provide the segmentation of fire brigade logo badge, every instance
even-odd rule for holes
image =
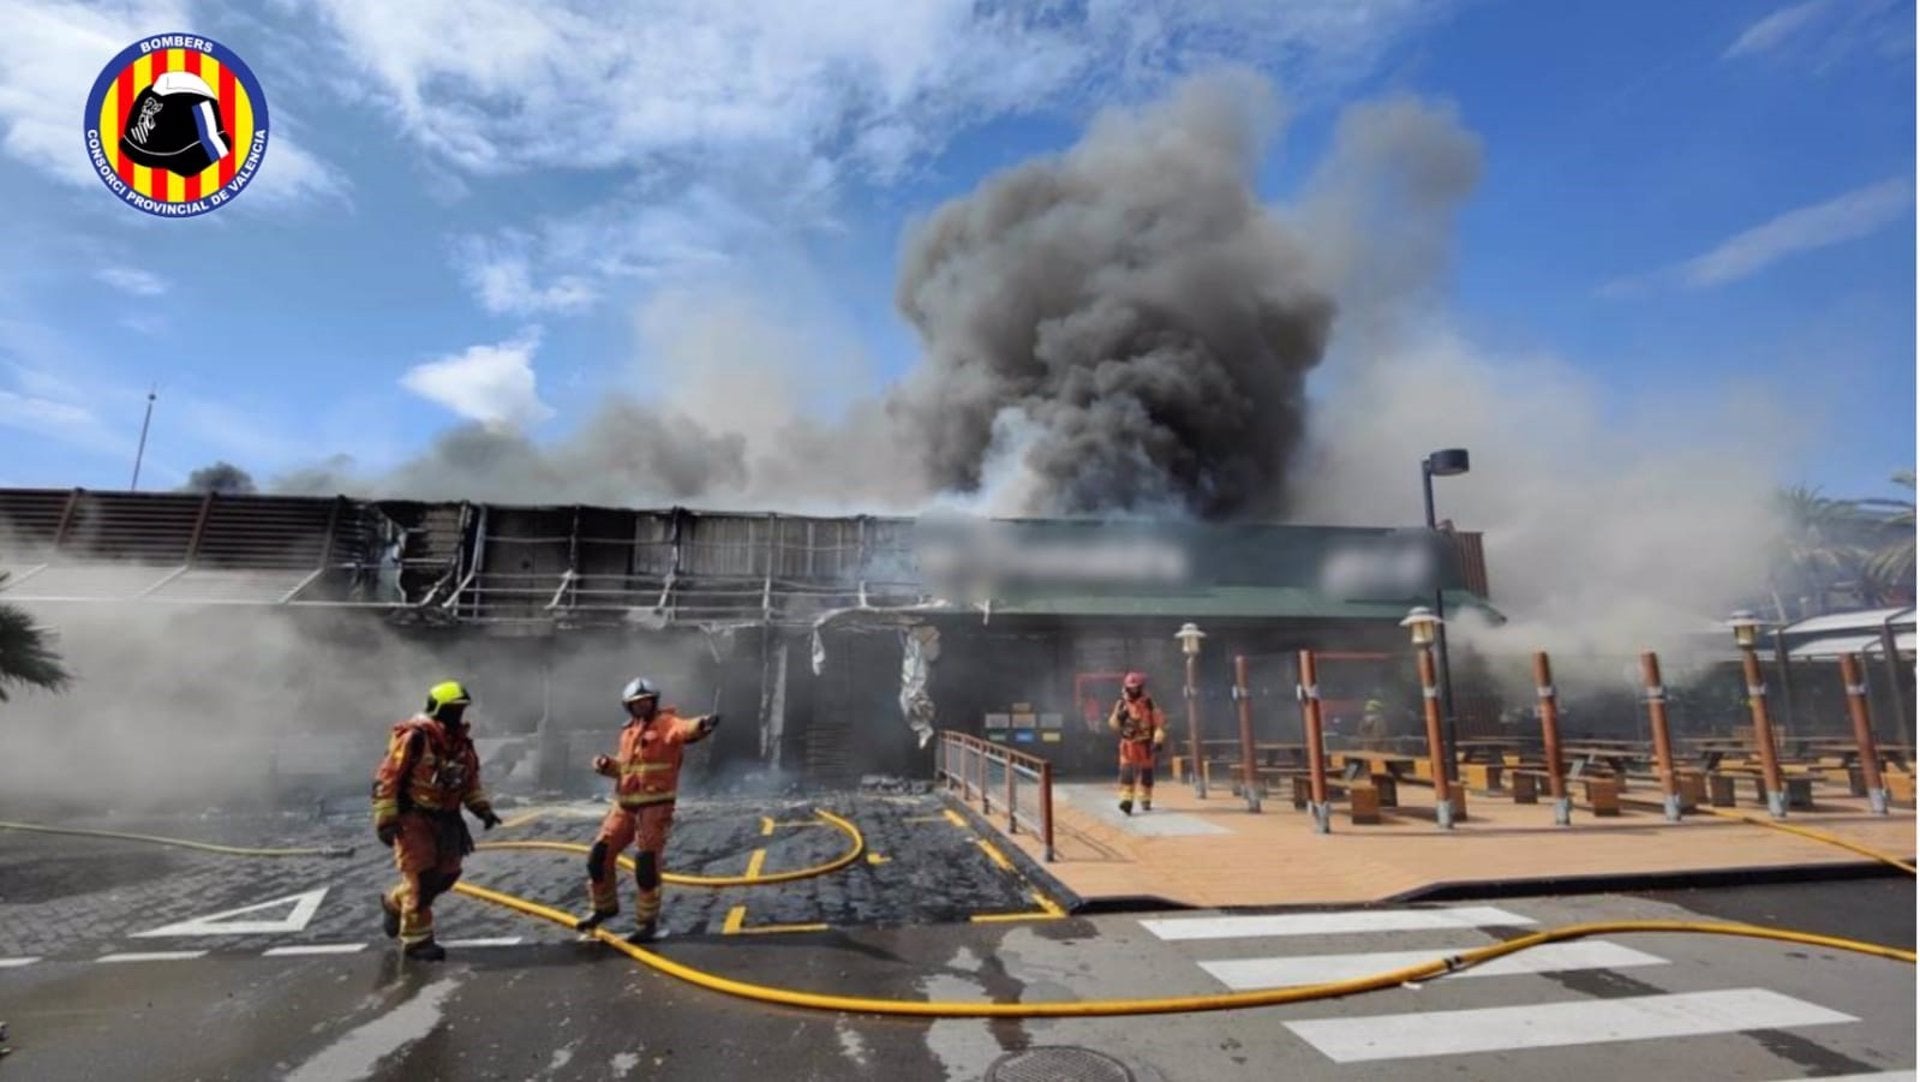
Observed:
[[[83,129],[93,169],[110,191],[130,206],[160,217],[193,217],[224,206],[255,179],[268,146],[269,120],[266,98],[254,74],[231,50],[210,39],[190,34],[163,34],[141,39],[114,57],[96,79],[85,109]]]

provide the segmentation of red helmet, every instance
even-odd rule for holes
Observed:
[[[1123,689],[1144,689],[1147,681],[1145,674],[1137,671],[1126,673],[1123,682]]]

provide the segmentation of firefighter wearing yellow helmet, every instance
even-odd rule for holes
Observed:
[[[375,774],[371,806],[378,838],[392,848],[401,881],[381,898],[386,935],[399,939],[406,957],[434,961],[445,958],[445,950],[434,941],[432,902],[458,881],[464,855],[474,849],[470,833],[461,815],[462,805],[480,819],[488,831],[500,823],[481,784],[480,765],[464,716],[473,699],[461,682],[447,680],[430,688],[424,711],[393,726],[386,756]]]

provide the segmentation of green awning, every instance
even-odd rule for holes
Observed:
[[[1414,605],[1431,604],[1431,598],[1400,601],[1342,600],[1314,590],[1290,587],[1219,586],[1188,591],[1089,595],[1038,595],[1019,598],[995,598],[991,606],[992,616],[1040,616],[1106,618],[1138,617],[1195,620],[1236,618],[1347,621],[1400,621]],[[1466,590],[1448,590],[1444,595],[1448,615],[1475,609],[1499,624],[1506,618],[1480,596]]]

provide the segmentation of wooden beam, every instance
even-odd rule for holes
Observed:
[[[76,486],[69,494],[57,526],[54,539],[54,546],[56,550],[63,547],[72,524],[77,514],[77,510],[85,490]]]

